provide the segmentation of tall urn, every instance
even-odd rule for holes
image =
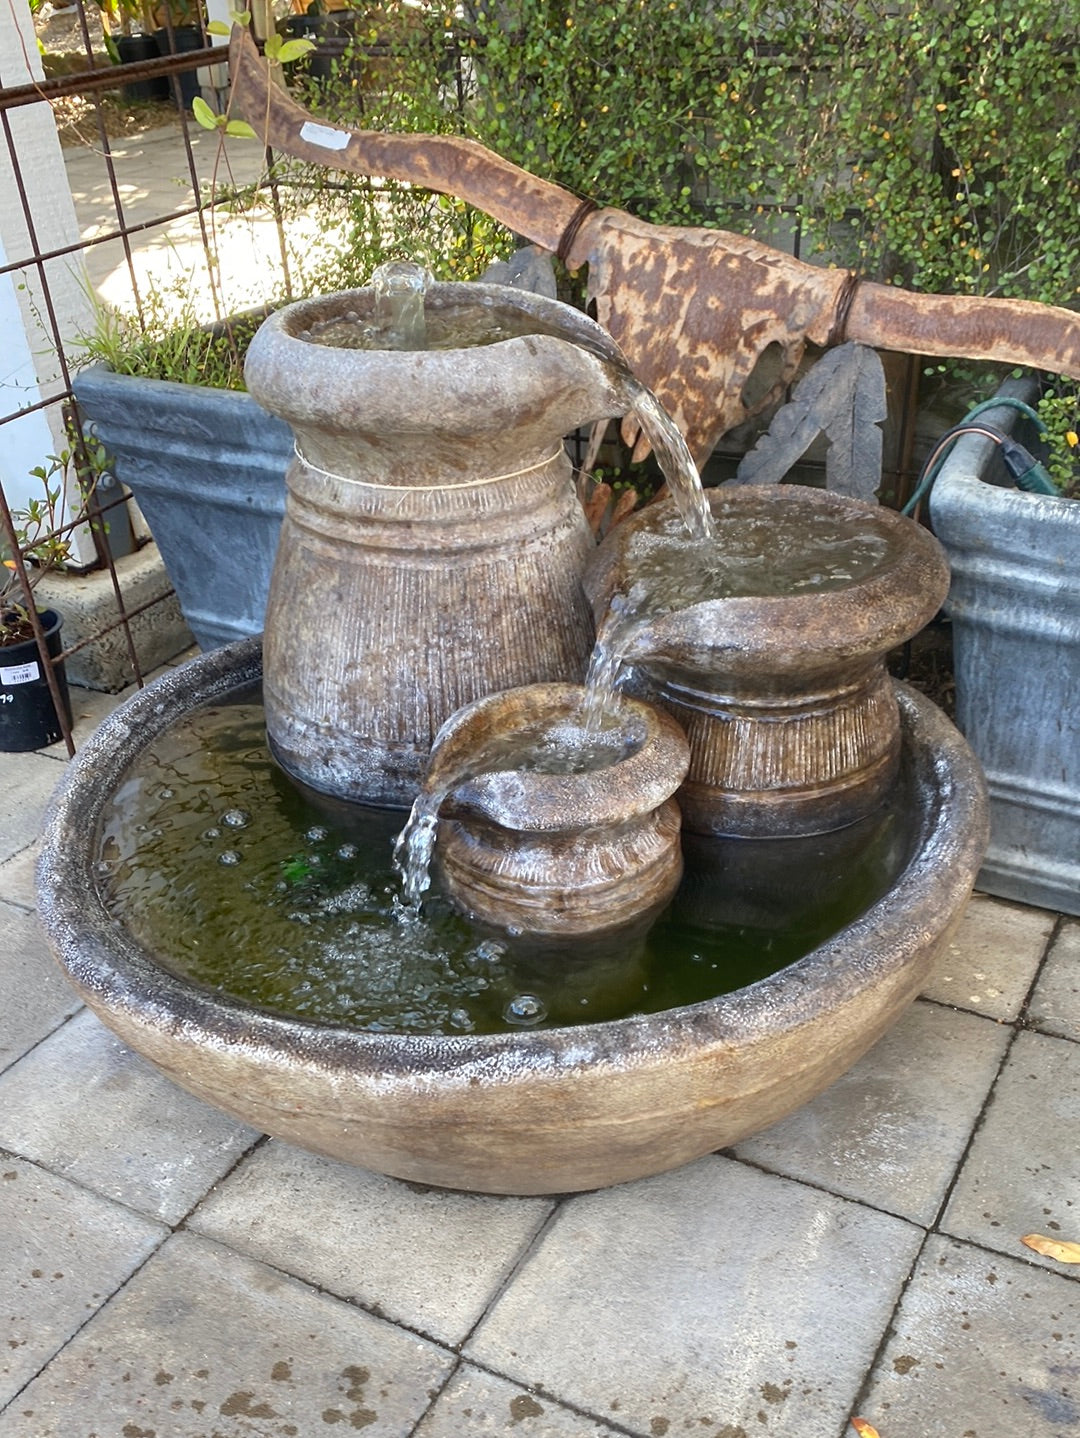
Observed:
[[[449,714],[486,694],[540,682],[582,680],[595,632],[580,580],[592,546],[562,439],[580,425],[624,412],[618,381],[602,355],[618,355],[609,337],[587,317],[559,302],[496,285],[435,284],[425,295],[428,336],[442,347],[409,350],[349,347],[370,335],[375,293],[368,288],[300,302],[275,313],[260,329],[249,351],[245,381],[258,402],[291,424],[297,446],[287,477],[286,514],[271,583],[264,640],[265,704],[270,744],[287,771],[316,789],[373,804],[406,805],[413,800],[433,737]],[[453,342],[463,330],[472,340],[464,347]]]

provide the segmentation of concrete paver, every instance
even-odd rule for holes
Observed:
[[[35,877],[35,867],[41,841],[35,841],[0,864],[0,903],[26,910],[33,910],[36,906]]]
[[[1080,1126],[1080,1049],[1073,1042],[1021,1031],[1017,1037],[959,1177],[941,1225],[945,1232],[1052,1268],[1058,1265],[1019,1246],[1019,1239],[1030,1232],[1080,1242],[1080,1148],[1076,1142]]]
[[[1029,1021],[1041,1031],[1080,1041],[1080,923],[1066,923],[1055,940],[1041,973],[1029,1007]]]
[[[982,895],[974,895],[954,939],[938,961],[934,973],[923,991],[925,996],[1001,1020],[1017,1019],[1056,921],[1054,915],[1042,910],[1022,907]]]
[[[0,1145],[107,1196],[169,1223],[176,1223],[259,1136],[254,1131],[183,1092],[112,1036],[88,1010],[66,1024],[0,1077]]]
[[[0,1004],[0,1073],[12,1065],[80,1008],[81,1003],[52,958],[35,916],[0,900],[0,954],[3,965],[3,1000]]]
[[[794,1116],[735,1147],[736,1156],[927,1225],[932,1222],[967,1145],[972,1127],[1003,1059],[1011,1031],[988,1020],[919,1001],[855,1067]]]
[[[465,1355],[520,1383],[537,1386],[565,1403],[642,1435],[679,1431],[767,1433],[772,1438],[795,1438],[839,1432],[922,1240],[921,1230],[894,1218],[713,1155],[679,1172],[568,1200],[465,1349]]]
[[[539,1396],[517,1385],[463,1363],[416,1430],[415,1438],[500,1438],[509,1433],[516,1438],[610,1438],[616,1438],[616,1430],[567,1409],[544,1396]]]
[[[274,1142],[260,1148],[240,1165],[189,1219],[188,1226],[338,1295],[377,1308],[386,1316],[452,1345],[464,1340],[553,1206],[546,1199],[494,1199],[403,1183]]]
[[[19,1159],[0,1160],[0,1284],[8,1320],[5,1340],[0,1349],[0,1406],[11,1400],[56,1352],[169,1235],[166,1227],[122,1208]]]
[[[368,1438],[407,1438],[452,1369],[453,1356],[355,1308],[319,1293],[292,1279],[194,1235],[176,1234],[0,1416],[0,1438],[209,1438],[310,1438],[314,1434],[362,1430]]]
[[[1080,1368],[1080,1286],[1057,1275],[1039,1272],[1020,1260],[1002,1258],[932,1235],[902,1303],[890,1339],[874,1371],[867,1391],[860,1399],[860,1414],[884,1435],[965,1435],[969,1438],[1061,1438],[1080,1429],[1080,1400],[1074,1379]]]
[[[19,853],[38,838],[45,812],[52,794],[62,775],[57,761],[65,762],[67,758],[66,748],[62,744],[47,751],[32,753],[4,753],[3,758],[3,779],[0,785],[0,863]]]

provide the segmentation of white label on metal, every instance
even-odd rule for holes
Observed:
[[[15,667],[0,667],[0,684],[10,686],[33,682],[39,679],[40,675],[39,665],[35,660],[27,664]]]
[[[344,150],[347,146],[351,137],[349,131],[343,131],[309,121],[303,124],[300,133],[300,138],[312,144],[332,150]]]

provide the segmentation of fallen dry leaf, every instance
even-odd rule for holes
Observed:
[[[880,1438],[878,1431],[875,1427],[865,1420],[858,1417],[854,1417],[850,1420],[853,1427],[854,1427],[860,1438]]]
[[[1021,1242],[1039,1254],[1057,1260],[1058,1262],[1070,1264],[1080,1263],[1080,1243],[1063,1241],[1037,1234],[1030,1234],[1021,1238]]]

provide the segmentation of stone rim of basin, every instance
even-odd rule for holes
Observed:
[[[258,679],[262,667],[258,639],[206,654],[167,674],[118,709],[76,756],[52,804],[38,866],[38,908],[43,927],[58,959],[90,1007],[126,1042],[196,1095],[283,1139],[406,1179],[490,1193],[556,1193],[591,1188],[663,1171],[736,1141],[792,1112],[852,1065],[919,992],[937,952],[961,917],[987,841],[987,804],[981,771],[962,738],[929,700],[899,688],[917,812],[913,854],[888,895],[803,959],[747,988],[684,1008],[579,1027],[444,1037],[361,1032],[261,1012],[170,974],[108,914],[97,892],[92,841],[98,816],[135,754],[196,702],[217,702]]]
[[[396,426],[407,443],[416,431],[428,434],[432,410],[455,435],[500,438],[509,424],[521,428],[521,412],[566,413],[566,421],[548,418],[543,430],[567,434],[582,422],[583,393],[587,420],[623,413],[609,366],[623,358],[616,344],[593,319],[563,302],[499,284],[433,283],[425,297],[425,306],[459,305],[464,297],[479,307],[505,306],[537,323],[538,331],[464,348],[405,350],[336,348],[304,338],[312,326],[371,311],[375,293],[368,287],[294,302],[269,315],[253,338],[245,362],[245,383],[256,399],[295,427],[339,423],[343,414],[362,430],[364,413],[377,412],[379,429]],[[425,411],[418,419],[417,402]]]

